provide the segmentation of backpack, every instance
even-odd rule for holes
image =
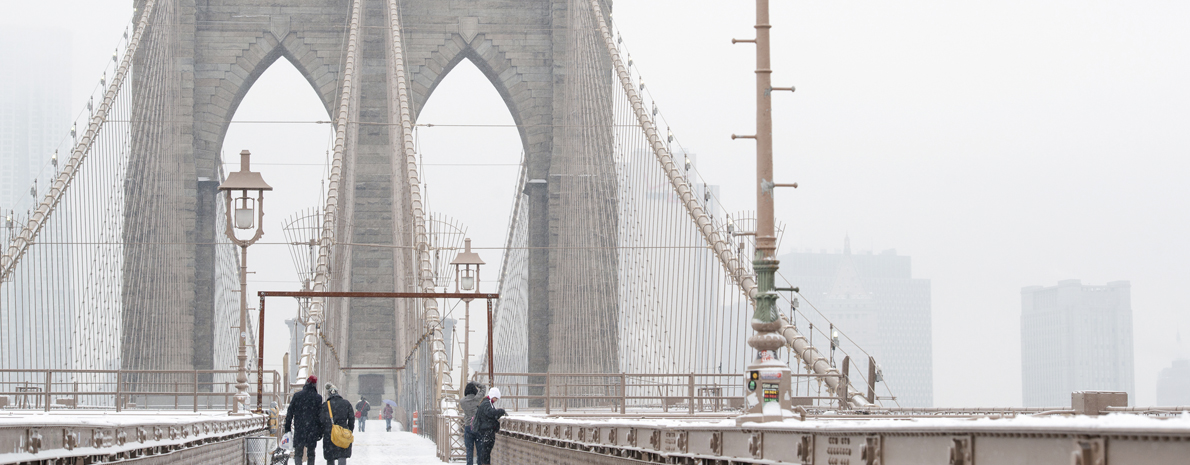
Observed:
[[[345,449],[351,446],[354,439],[351,431],[341,426],[334,424],[333,413],[328,399],[327,403],[328,411],[332,422],[331,437],[332,443],[336,446]]]

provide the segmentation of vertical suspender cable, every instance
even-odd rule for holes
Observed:
[[[331,248],[334,244],[334,237],[338,212],[343,166],[347,148],[347,130],[350,104],[354,95],[354,78],[361,11],[361,0],[354,0],[351,13],[339,108],[336,118],[336,129],[333,156],[324,209],[312,290],[317,291],[326,291],[330,279],[331,269]],[[303,345],[298,365],[297,378],[303,380],[312,374],[312,368],[316,361],[320,341],[318,330],[325,317],[326,298],[316,297],[311,299],[309,318],[303,336]]]

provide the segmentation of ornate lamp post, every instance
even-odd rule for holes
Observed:
[[[748,344],[755,350],[756,358],[749,363],[745,377],[746,410],[744,414],[737,418],[737,424],[752,421],[758,422],[779,421],[792,416],[790,369],[786,363],[776,360],[777,350],[785,344],[784,338],[777,332],[781,326],[776,307],[775,276],[779,263],[775,256],[776,248],[773,195],[775,187],[796,187],[796,184],[776,184],[773,179],[771,95],[774,90],[794,91],[793,87],[779,88],[771,86],[769,0],[756,0],[756,38],[737,42],[750,42],[756,44],[756,135],[749,137],[757,141],[756,175],[757,217],[755,256],[752,263],[756,276],[755,312],[750,325],[757,332],[748,338]]]
[[[478,293],[479,275],[479,267],[485,263],[477,253],[471,252],[471,241],[468,237],[465,241],[465,250],[456,256],[455,260],[450,263],[455,266],[455,275],[456,293],[463,292]],[[468,366],[470,353],[469,348],[470,321],[469,304],[472,298],[463,298],[465,305],[465,328],[464,353],[462,371],[462,381],[464,385],[468,380]],[[491,356],[491,327],[489,314],[489,368],[491,368],[490,360]]]
[[[246,414],[244,407],[248,400],[248,376],[246,363],[248,356],[246,263],[247,259],[247,248],[263,236],[263,191],[272,191],[272,187],[265,183],[260,173],[250,171],[250,152],[244,149],[241,153],[241,171],[230,173],[218,189],[225,193],[227,216],[227,225],[226,234],[230,240],[241,248],[240,287],[240,325],[238,357],[237,390],[233,402],[233,414]],[[236,237],[234,229],[250,230],[255,227],[256,231],[250,239],[242,240]]]

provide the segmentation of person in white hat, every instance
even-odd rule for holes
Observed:
[[[476,436],[477,460],[478,465],[491,465],[491,453],[494,446],[495,436],[500,427],[499,418],[507,414],[504,409],[496,408],[495,405],[501,395],[498,388],[492,387],[488,392],[487,397],[480,403],[474,418]]]

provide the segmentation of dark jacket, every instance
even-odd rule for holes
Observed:
[[[355,409],[361,413],[361,418],[366,419],[370,411],[370,406],[364,398],[356,404]]]
[[[320,408],[320,420],[322,425],[324,458],[329,461],[334,459],[351,457],[352,447],[342,448],[335,445],[331,440],[332,418],[328,411],[327,404],[333,412],[333,424],[343,427],[350,431],[354,430],[355,419],[354,410],[349,402],[337,394],[331,394],[326,401]]]
[[[392,419],[393,417],[394,411],[391,405],[386,405],[382,411],[381,418],[384,419]]]
[[[499,418],[506,414],[505,409],[493,407],[489,398],[484,398],[477,409],[474,422],[474,431],[483,438],[493,438],[500,428]]]
[[[473,393],[465,396],[460,402],[464,417],[463,422],[463,426],[472,426],[472,420],[483,398],[477,393]],[[474,427],[472,427],[472,431],[475,431]]]
[[[322,428],[319,418],[318,410],[322,403],[322,398],[318,393],[315,384],[306,384],[299,392],[294,395],[288,408],[283,430],[287,433],[293,431],[293,444],[297,446],[314,445],[322,436]]]

